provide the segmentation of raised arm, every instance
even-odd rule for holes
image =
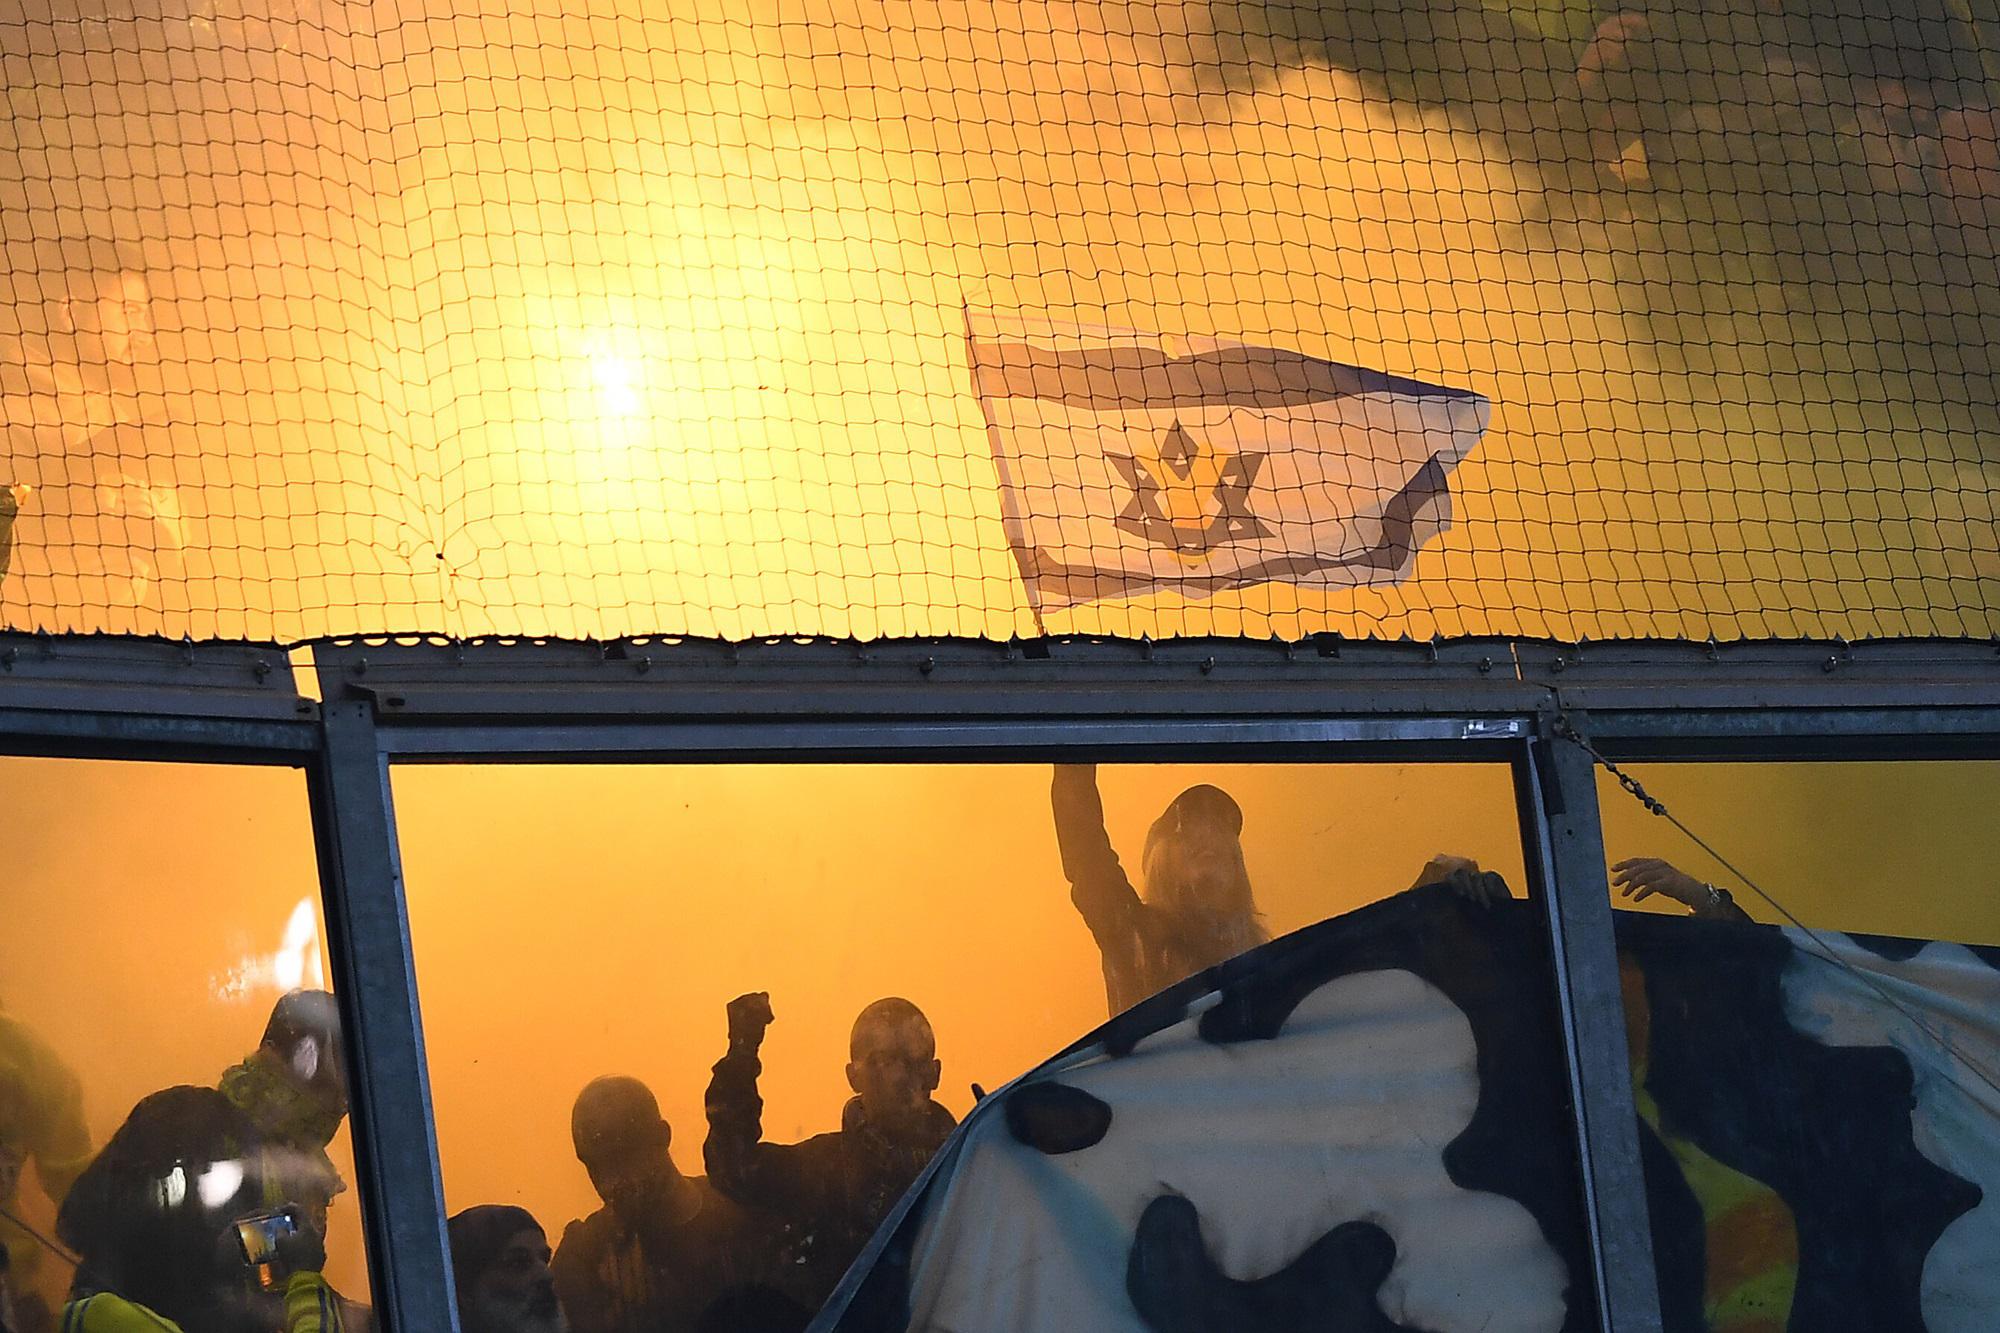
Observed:
[[[729,1048],[715,1065],[705,1100],[708,1129],[703,1155],[710,1182],[726,1196],[747,1207],[792,1215],[816,1205],[816,1180],[795,1146],[762,1142],[761,1121],[762,1100],[756,1083],[761,1073],[760,1049],[765,1030],[773,1017],[767,993],[743,994],[728,1005]]]
[[[1055,765],[1051,794],[1056,835],[1065,875],[1071,886],[1073,901],[1102,949],[1125,948],[1136,934],[1142,906],[1105,831],[1102,804],[1096,781],[1095,764]]]
[[[1100,949],[1109,1013],[1117,1014],[1152,992],[1156,981],[1147,970],[1149,915],[1121,865],[1106,832],[1094,764],[1056,765],[1052,785],[1052,805],[1059,849],[1072,900]]]

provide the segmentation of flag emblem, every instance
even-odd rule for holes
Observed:
[[[1159,546],[1170,548],[1187,561],[1202,561],[1213,547],[1236,539],[1265,536],[1267,531],[1249,507],[1249,498],[1263,454],[1225,454],[1191,436],[1176,418],[1151,460],[1117,452],[1106,455],[1132,489],[1131,499],[1115,521],[1118,528]]]
[[[999,474],[1009,539],[1036,609],[1170,588],[1197,596],[1268,581],[1340,586],[1393,582],[1407,576],[1419,547],[1451,525],[1449,471],[1475,447],[1491,415],[1482,396],[1268,347],[1214,339],[1173,339],[1136,330],[1066,324],[967,312],[971,367]]]

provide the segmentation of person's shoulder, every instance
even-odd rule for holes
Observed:
[[[572,1220],[566,1225],[555,1247],[555,1261],[561,1261],[566,1254],[573,1258],[605,1246],[615,1238],[618,1226],[607,1205],[584,1217]]]
[[[580,1239],[594,1235],[606,1229],[611,1220],[609,1207],[602,1207],[583,1217],[573,1219],[564,1227],[561,1237],[561,1243],[567,1244],[574,1239]]]
[[[727,1253],[744,1244],[761,1241],[775,1228],[783,1225],[782,1219],[772,1213],[747,1206],[729,1197],[703,1176],[687,1178],[699,1193],[701,1208],[689,1224],[697,1245],[706,1244]]]
[[[99,1292],[71,1302],[63,1308],[61,1327],[74,1333],[181,1333],[180,1325],[143,1306],[109,1292]]]
[[[134,1105],[106,1148],[161,1144],[172,1145],[193,1153],[206,1152],[223,1153],[239,1150],[253,1129],[246,1116],[215,1088],[195,1085],[178,1085],[150,1093]]]
[[[77,1083],[77,1078],[53,1046],[34,1029],[0,1010],[0,1077],[10,1077],[31,1085],[40,1085],[55,1081],[66,1086]]]
[[[134,1104],[126,1119],[127,1124],[234,1118],[237,1109],[215,1088],[198,1085],[175,1085],[146,1095]]]
[[[696,1193],[701,1205],[696,1215],[697,1219],[707,1219],[720,1222],[732,1221],[749,1215],[751,1210],[722,1191],[706,1175],[686,1177],[688,1184]]]
[[[852,1135],[853,1123],[844,1119],[842,1127],[811,1136],[794,1144],[786,1146],[807,1154],[823,1154],[837,1151]]]
[[[924,1111],[921,1123],[913,1126],[896,1137],[896,1144],[901,1150],[920,1149],[929,1155],[937,1152],[957,1128],[957,1119],[948,1109],[933,1099]]]

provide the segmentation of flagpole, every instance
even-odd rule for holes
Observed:
[[[1037,549],[1017,549],[1017,566],[1023,575],[1022,584],[1028,606],[1038,638],[1047,638],[1048,634],[1044,620],[1038,578],[1040,557]]]
[[[979,383],[979,374],[974,350],[976,343],[969,299],[962,299],[961,308],[972,392],[987,423],[987,434],[999,482],[1002,522],[1022,580],[1023,588],[1038,639],[1048,637],[1033,569],[1029,566],[1036,557],[1027,544],[1024,526],[1010,508],[1010,489],[1004,452],[998,445],[996,429]]]

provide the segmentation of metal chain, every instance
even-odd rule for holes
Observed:
[[[1640,781],[1620,768],[1617,764],[1595,748],[1582,733],[1577,730],[1566,712],[1560,712],[1555,715],[1553,730],[1555,735],[1574,744],[1607,772],[1649,812],[1677,823],[1664,804],[1649,794]]]

